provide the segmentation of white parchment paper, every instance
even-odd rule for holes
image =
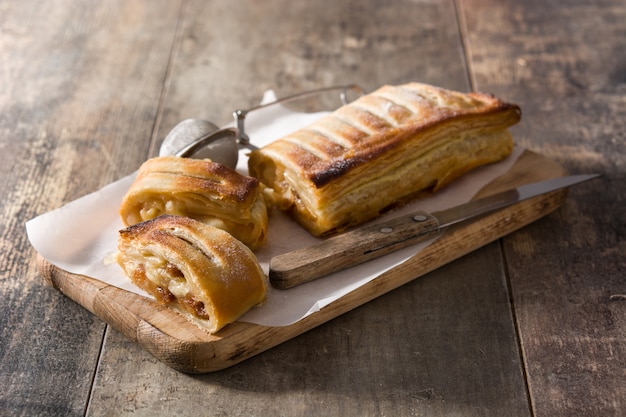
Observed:
[[[39,216],[27,222],[26,227],[30,242],[37,252],[52,264],[71,273],[82,274],[131,292],[147,296],[143,291],[134,286],[112,259],[117,247],[118,231],[124,227],[118,214],[119,204],[136,175],[132,174],[57,209]],[[433,241],[416,245],[349,269],[288,290],[270,289],[266,303],[243,316],[240,320],[267,326],[287,326],[302,319],[370,281],[382,273],[404,262]],[[469,201],[482,187],[509,170],[523,150],[516,148],[511,156],[501,162],[477,169],[457,180],[433,196],[419,201],[392,212],[376,221],[380,221],[416,210],[437,211]],[[298,113],[278,105],[251,112],[246,120],[245,129],[255,146],[262,146],[298,128],[313,122],[326,113]],[[282,213],[273,210],[270,216],[267,246],[256,253],[263,269],[268,273],[270,260],[273,256],[313,244],[319,241]],[[241,150],[239,160],[238,171],[247,174],[247,151]],[[274,95],[270,90],[264,97],[264,102],[273,101]]]

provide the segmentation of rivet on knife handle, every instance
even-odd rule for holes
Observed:
[[[364,227],[330,238],[318,244],[274,257],[271,261],[269,276],[272,286],[279,289],[285,289],[317,279],[334,272],[339,271],[428,239],[437,234],[439,230],[438,220],[433,216],[423,211],[400,217],[384,222]]]

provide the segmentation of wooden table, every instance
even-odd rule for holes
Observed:
[[[28,1],[0,3],[0,165],[2,198],[0,316],[0,415],[308,415],[619,416],[626,414],[626,6],[621,0],[556,2],[499,0],[393,2],[369,0],[299,2],[281,1]],[[42,280],[23,223],[93,191],[135,170],[146,158],[156,154],[162,138],[178,121],[191,117],[226,123],[233,109],[255,105],[269,87],[283,95],[328,85],[359,83],[367,89],[417,80],[453,89],[489,91],[523,107],[523,122],[512,130],[517,144],[555,161],[573,173],[602,173],[604,178],[574,188],[560,209],[536,222],[285,343],[223,371],[194,376],[171,369]]]

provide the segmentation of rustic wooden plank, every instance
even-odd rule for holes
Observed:
[[[470,59],[478,88],[493,89],[522,105],[524,120],[516,132],[524,146],[556,159],[572,172],[602,172],[606,177],[601,181],[574,190],[559,215],[533,225],[505,240],[505,248],[516,315],[520,333],[534,416],[619,416],[626,410],[626,323],[626,282],[625,278],[626,228],[625,206],[626,190],[626,107],[623,100],[626,95],[626,4],[622,1],[572,1],[549,4],[541,1],[485,1],[463,2]]]
[[[24,222],[33,217],[89,192],[134,169],[147,152],[181,6],[171,1],[151,2],[109,1],[105,2],[21,1],[0,4],[0,161],[0,216],[3,220],[0,229],[0,372],[0,415],[82,415],[86,408],[105,330],[104,323],[44,284],[37,275],[35,258],[24,232]]]
[[[173,371],[115,331],[109,331],[87,414],[104,416],[112,404],[122,404],[126,411],[145,415],[157,413],[186,414],[198,411],[198,403],[209,414],[352,415],[451,415],[530,415],[498,246],[492,245],[398,290],[258,356],[220,372],[193,377]],[[190,1],[185,11],[185,20],[154,145],[180,120],[191,117],[204,118],[221,124],[229,120],[231,110],[256,104],[265,90],[274,87],[281,96],[315,87],[357,82],[370,90],[382,84],[417,80],[461,90],[469,89],[453,2],[402,2],[390,7],[385,1],[291,2],[274,0],[265,2]]]
[[[290,2],[282,0],[272,0],[261,2],[247,1],[234,4],[222,0],[213,2],[191,1],[186,9],[186,17],[181,42],[172,66],[172,77],[164,105],[163,115],[158,126],[157,143],[182,119],[197,118],[213,121],[219,125],[232,121],[231,111],[258,104],[265,90],[274,89],[279,97],[321,87],[358,83],[369,92],[385,83],[400,84],[416,80],[462,91],[468,90],[466,71],[460,53],[459,36],[452,2],[424,1],[417,5],[406,2],[398,3],[391,7],[383,0],[328,2]],[[158,154],[155,147],[151,154]]]

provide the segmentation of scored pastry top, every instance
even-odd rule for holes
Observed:
[[[461,93],[421,83],[410,83],[399,86],[384,86],[373,92],[363,96],[310,125],[288,135],[263,148],[263,153],[279,157],[284,164],[312,182],[317,187],[322,187],[333,179],[395,147],[401,146],[403,139],[434,127],[447,119],[480,115],[498,114],[498,118],[491,119],[487,117],[472,120],[476,124],[483,123],[492,127],[507,127],[518,122],[521,112],[517,105],[504,102],[490,94],[476,92],[470,93]]]
[[[221,164],[205,159],[194,159],[168,156],[149,159],[143,163],[139,170],[136,178],[124,197],[120,206],[120,216],[126,226],[153,219],[164,214],[190,217],[227,231],[253,249],[259,248],[265,243],[267,235],[267,210],[261,185],[257,179],[242,174]]]

